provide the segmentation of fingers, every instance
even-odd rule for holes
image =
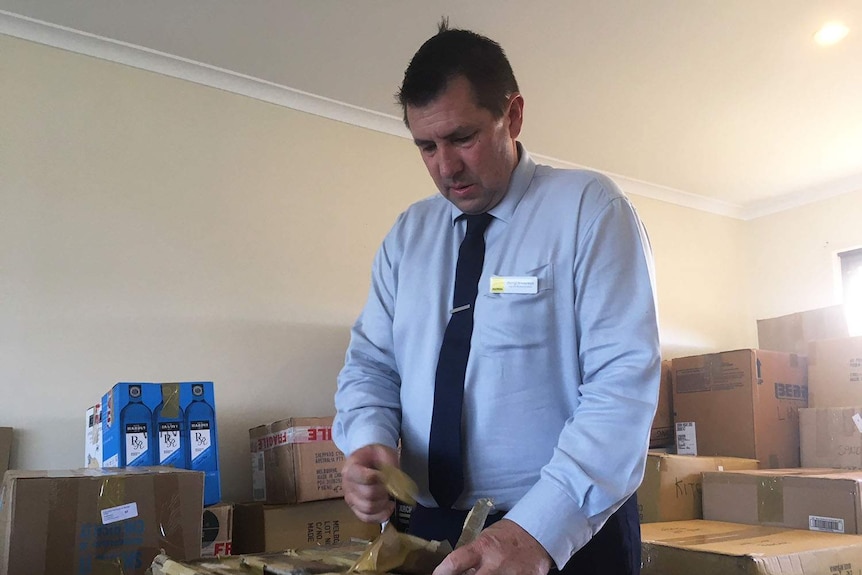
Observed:
[[[432,575],[453,575],[470,574],[474,573],[480,568],[482,559],[481,555],[473,545],[468,545],[455,550],[449,554],[443,561],[434,571]]]
[[[393,459],[397,465],[397,454],[395,450],[381,445],[370,445],[356,451],[347,458],[342,469],[342,484],[345,502],[349,505],[359,519],[366,522],[374,522],[381,523],[389,518],[394,510],[394,503],[391,499],[382,481],[382,477],[377,468],[384,463],[392,464]]]

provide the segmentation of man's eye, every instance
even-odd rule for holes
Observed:
[[[462,144],[467,143],[473,139],[474,134],[471,134],[466,136],[455,138],[454,137],[453,142],[457,144]]]
[[[432,144],[427,144],[429,145],[424,145],[420,147],[421,151],[424,153],[432,153],[436,150],[436,146]]]

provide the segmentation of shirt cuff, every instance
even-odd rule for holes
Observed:
[[[517,523],[539,542],[549,554],[561,571],[571,557],[593,537],[592,529],[586,517],[579,506],[553,483],[541,478],[518,502],[504,517]]]

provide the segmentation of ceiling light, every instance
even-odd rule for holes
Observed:
[[[814,36],[815,41],[822,46],[834,45],[843,39],[849,32],[848,28],[840,22],[831,22],[824,25]]]

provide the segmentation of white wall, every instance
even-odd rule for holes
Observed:
[[[0,36],[3,84],[0,105],[0,423],[17,428],[13,465],[22,468],[80,467],[83,461],[83,411],[116,381],[215,381],[226,498],[247,498],[250,494],[247,428],[292,415],[333,414],[332,395],[352,323],[365,299],[373,251],[405,204],[431,193],[420,161],[407,141],[154,74]]]
[[[756,346],[756,325],[752,318],[745,279],[746,253],[743,232],[746,222],[639,196],[631,197],[648,230],[655,260],[663,356],[667,358]]]
[[[751,293],[752,309],[757,319],[768,318],[842,303],[840,268],[837,253],[862,246],[862,190],[855,192],[753,220],[746,227],[745,241],[751,251]]]
[[[12,466],[23,468],[79,467],[83,459],[83,411],[116,381],[215,381],[226,499],[247,499],[250,493],[247,428],[288,416],[331,414],[334,388],[352,323],[365,299],[372,255],[397,214],[412,201],[434,192],[411,142],[198,85],[0,35],[3,82],[0,107],[0,424],[18,428]],[[747,274],[751,224],[642,197],[632,197],[650,232],[656,260],[665,357],[755,345],[754,315]]]

